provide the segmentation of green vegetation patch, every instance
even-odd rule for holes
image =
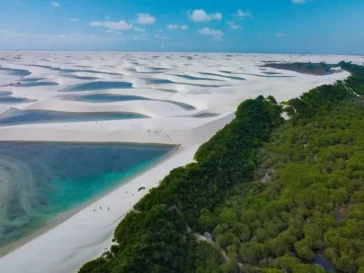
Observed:
[[[237,183],[250,180],[256,164],[254,160],[256,153],[263,143],[268,140],[273,129],[284,121],[280,116],[281,107],[268,101],[258,99],[256,100],[247,100],[239,106],[234,120],[199,149],[195,156],[196,162],[174,170],[165,178],[161,181],[160,186],[152,190],[135,206],[135,210],[129,213],[116,229],[115,234],[115,245],[102,257],[87,264],[79,271],[83,273],[92,273],[151,272],[194,272],[207,263],[200,258],[210,251],[215,258],[217,249],[208,244],[202,245],[198,244],[193,230],[203,231],[206,226],[198,226],[200,212],[206,210],[211,211],[229,196],[229,190]],[[211,259],[207,255],[204,259]],[[220,260],[214,263],[219,264]]]
[[[218,245],[225,250],[236,265],[236,259],[247,271],[278,272],[326,272],[316,266],[312,266],[315,255],[321,253],[335,265],[338,272],[352,273],[363,272],[364,238],[364,110],[363,101],[359,99],[350,99],[318,112],[308,120],[303,118],[296,122],[289,121],[273,132],[271,140],[258,152],[258,166],[255,172],[255,181],[235,187],[234,192],[225,205],[215,210],[212,217],[217,218],[217,225],[211,230]],[[233,270],[223,272],[238,272]]]

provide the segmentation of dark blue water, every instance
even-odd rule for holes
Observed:
[[[221,72],[229,74],[237,74],[231,71],[219,71]]]
[[[33,87],[50,86],[55,86],[59,84],[56,82],[42,82],[32,81],[28,81],[28,82],[17,84],[15,85],[18,87]]]
[[[221,85],[217,85],[201,84],[183,83],[175,82],[165,79],[144,79],[146,80],[148,84],[169,84],[173,83],[177,84],[186,85],[202,87],[221,87]]]
[[[336,269],[335,265],[329,260],[322,255],[324,254],[316,254],[314,258],[314,264],[317,264],[323,267],[326,270],[335,273],[337,272]]]
[[[63,77],[75,79],[84,80],[96,80],[100,78],[88,76],[69,75],[62,75]]]
[[[276,78],[291,78],[295,76],[278,75],[263,75],[257,74],[247,73],[243,73],[246,75],[250,75],[260,77],[271,78],[275,77]]]
[[[199,114],[192,117],[201,118],[207,118],[219,116],[221,114],[213,113],[203,113]]]
[[[31,74],[31,72],[27,70],[21,69],[14,69],[10,68],[0,67],[0,72],[2,71],[10,75],[19,76],[24,77],[22,76],[27,76]]]
[[[117,102],[124,101],[146,100],[153,101],[161,101],[177,105],[177,106],[181,107],[186,110],[192,110],[197,109],[191,105],[184,103],[168,100],[156,100],[145,97],[140,96],[128,95],[106,94],[89,94],[91,95],[77,96],[73,96],[65,99],[71,100],[88,102],[99,103]]]
[[[0,205],[0,248],[23,237],[36,229],[46,221],[61,213],[80,206],[123,183],[127,179],[150,166],[165,156],[173,148],[169,146],[163,146],[120,144],[86,144],[52,143],[8,142],[0,142],[0,190],[1,194]],[[106,210],[108,204],[104,204]]]
[[[12,92],[8,91],[0,91],[0,96],[8,96],[12,94]]]
[[[283,73],[273,72],[261,72],[268,75],[278,75]]]
[[[168,103],[174,104],[184,109],[185,110],[194,110],[197,109],[193,106],[192,105],[180,102],[173,101],[167,100],[160,100]]]
[[[188,75],[174,75],[185,79],[192,80],[200,80],[215,81],[220,81],[222,80],[207,78],[203,78],[195,77]]]
[[[25,98],[19,97],[15,97],[11,96],[12,94],[12,92],[8,91],[0,91],[0,103],[6,104],[13,103],[18,103],[33,102],[37,100],[32,100]]]
[[[92,121],[117,120],[142,118],[146,118],[148,117],[137,113],[121,112],[111,112],[83,113],[63,112],[57,111],[35,110],[26,110],[12,109],[0,115],[0,126],[4,126],[24,124],[45,123],[71,122]]]
[[[146,80],[148,84],[170,84],[175,82],[165,79],[144,79]]]
[[[38,67],[47,69],[58,72],[63,73],[72,73],[76,72],[87,73],[94,73],[110,75],[119,76],[123,74],[111,72],[106,72],[94,70],[86,69],[67,69],[55,67],[43,65],[28,65],[31,66]]]
[[[200,72],[200,74],[204,75],[217,76],[231,79],[240,80],[246,80],[245,78],[241,77],[229,76],[217,74],[204,72]]]
[[[202,84],[197,84],[187,83],[189,84],[185,83],[177,83],[179,84],[192,86],[203,87],[208,87],[213,88],[218,87],[222,87],[225,85],[218,85]]]
[[[156,90],[163,91],[171,93],[177,93],[178,91],[177,90],[169,89],[159,89],[159,88]]]
[[[90,68],[90,66],[79,65],[75,65],[75,67],[84,68]]]
[[[25,82],[35,82],[45,79],[43,78],[24,78],[20,81]]]
[[[102,103],[122,101],[144,100],[149,100],[148,98],[140,96],[128,95],[105,94],[104,94],[89,94],[91,95],[77,96],[73,96],[69,98],[72,100],[88,102],[93,102]]]
[[[166,68],[160,67],[149,67],[147,68],[153,70],[157,71],[168,70]]]
[[[132,84],[128,82],[116,82],[98,81],[94,81],[96,82],[92,82],[74,85],[66,88],[60,91],[92,91],[108,89],[123,89],[132,88]]]
[[[32,100],[25,98],[20,97],[4,96],[0,96],[0,103],[10,104],[13,103],[25,103],[34,102],[37,100]]]

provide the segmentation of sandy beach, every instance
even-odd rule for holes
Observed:
[[[355,56],[313,55],[285,55],[239,54],[230,59],[222,54],[201,54],[190,62],[194,67],[186,65],[185,53],[173,53],[173,59],[166,59],[162,53],[158,60],[150,57],[159,53],[133,53],[132,58],[140,61],[137,65],[133,64],[126,54],[120,53],[115,57],[117,53],[84,53],[24,52],[22,62],[12,63],[2,60],[0,64],[7,67],[27,69],[32,72],[30,77],[57,82],[57,86],[36,87],[2,86],[0,91],[10,91],[16,96],[37,100],[36,102],[28,103],[0,105],[0,112],[5,113],[11,109],[38,111],[55,111],[73,113],[131,112],[145,115],[150,118],[77,122],[45,122],[16,125],[0,125],[0,141],[38,141],[116,143],[145,143],[178,145],[175,151],[168,154],[162,161],[114,189],[99,199],[87,203],[82,209],[73,212],[39,236],[34,236],[27,242],[0,259],[0,272],[23,273],[74,273],[86,262],[98,256],[110,247],[114,231],[119,222],[133,206],[141,198],[173,169],[191,163],[197,148],[233,119],[236,108],[244,99],[273,95],[279,102],[298,96],[304,92],[323,84],[330,84],[348,77],[349,73],[344,71],[323,76],[316,76],[287,71],[269,69],[279,74],[275,77],[269,77],[260,70],[263,61],[304,61],[336,63],[343,60],[358,61]],[[102,94],[135,95],[143,96],[154,100],[96,103],[65,100],[64,97],[76,92],[58,92],[66,87],[86,82],[83,80],[71,78],[44,67],[29,66],[29,63],[45,65],[40,59],[51,59],[57,55],[61,60],[67,54],[74,54],[78,64],[103,72],[117,72],[124,76],[120,76],[91,72],[72,72],[72,75],[80,76],[91,75],[110,82],[122,79],[133,84],[134,89],[105,89]],[[147,78],[164,79],[173,82],[161,85],[148,83]],[[187,110],[166,100],[184,103],[194,106],[193,110]],[[57,59],[60,63],[52,62],[52,66],[75,69],[74,65],[66,65]],[[163,73],[155,73],[147,67],[162,67],[167,70]],[[186,75],[211,79],[195,80],[182,78],[177,75]],[[94,94],[102,91],[90,90],[77,92],[76,94]],[[208,76],[198,73],[207,71],[211,74],[218,74]],[[214,114],[203,118],[197,118],[202,114]],[[101,57],[106,58],[104,62],[94,61]],[[242,80],[228,78],[233,76],[245,78]],[[173,93],[164,91],[172,89]],[[144,186],[145,190],[137,191]],[[12,52],[6,52],[10,57]],[[91,54],[92,59],[86,58]]]
[[[150,188],[157,186],[159,181],[174,168],[187,164],[193,160],[193,156],[199,146],[198,144],[175,154],[171,155],[160,164],[140,175],[82,210],[64,222],[52,229],[48,231],[29,243],[22,246],[10,254],[2,258],[0,268],[2,272],[7,272],[10,268],[12,272],[76,272],[79,267],[86,261],[91,259],[99,255],[107,248],[111,245],[111,240],[113,236],[113,232],[119,222],[138,200],[146,194]],[[22,262],[18,263],[13,260],[18,255],[22,255]],[[35,260],[43,261],[36,264],[37,268],[33,267]],[[138,192],[139,187],[145,187],[146,190]],[[59,255],[61,253],[67,253],[67,256]],[[110,206],[110,210],[106,209]]]

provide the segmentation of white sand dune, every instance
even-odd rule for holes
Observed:
[[[217,54],[189,53],[141,53],[102,52],[18,52],[7,51],[0,54],[4,59],[0,59],[0,65],[9,68],[29,70],[32,74],[24,78],[39,78],[43,81],[59,83],[55,86],[41,86],[27,87],[14,85],[3,86],[1,82],[3,78],[6,85],[14,80],[23,81],[21,77],[0,76],[0,91],[12,91],[14,96],[37,100],[36,102],[21,104],[0,104],[0,113],[7,111],[11,107],[26,110],[39,110],[62,111],[74,113],[115,112],[131,112],[146,115],[150,118],[103,121],[28,124],[2,126],[0,116],[0,141],[55,141],[78,142],[122,142],[180,144],[181,146],[160,163],[82,210],[61,224],[10,253],[0,259],[0,272],[19,273],[75,273],[83,263],[100,255],[110,244],[115,227],[136,202],[174,168],[190,163],[200,144],[204,142],[233,119],[236,108],[244,99],[272,95],[280,102],[298,96],[314,87],[345,79],[350,73],[342,72],[324,76],[314,76],[267,68],[266,71],[279,72],[279,76],[292,76],[290,77],[258,77],[264,75],[260,67],[265,61],[309,62],[318,62],[337,63],[342,60],[360,63],[361,59],[356,56],[312,55]],[[65,96],[78,96],[87,94],[110,94],[143,96],[153,100],[112,102],[108,103],[86,102],[64,100]],[[134,88],[95,90],[72,92],[58,92],[74,84],[87,83],[92,81],[131,82]],[[189,104],[197,108],[193,110],[184,109],[165,100]],[[173,83],[148,83],[147,79],[171,80]],[[217,116],[199,118],[194,116],[203,113],[213,113]],[[68,76],[94,77],[99,79],[75,79]],[[203,79],[186,79],[179,75],[185,75]],[[112,210],[92,211],[101,206]],[[21,53],[21,59],[14,61],[12,57]],[[146,187],[145,191],[137,192],[140,186]],[[242,77],[246,80],[232,79],[227,77]],[[217,74],[208,75],[202,73]]]

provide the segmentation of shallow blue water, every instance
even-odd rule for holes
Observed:
[[[169,69],[162,67],[147,67],[147,68],[152,70],[155,71],[164,71]]]
[[[8,103],[21,103],[30,102],[34,102],[37,100],[32,100],[25,98],[20,97],[6,96],[0,96],[0,104],[3,103],[7,104]],[[1,115],[0,118],[1,120]]]
[[[219,87],[222,85],[214,85],[204,84],[200,84],[184,83],[174,82],[170,80],[164,79],[157,79],[147,78],[149,79],[144,79],[146,80],[148,84],[169,84],[173,83],[177,84],[186,85],[202,87]]]
[[[90,76],[86,76],[70,75],[62,75],[63,77],[75,79],[84,80],[96,80],[100,78]]]
[[[231,79],[240,80],[246,80],[245,78],[241,77],[229,76],[217,74],[204,72],[200,72],[200,74],[204,75],[217,76]]]
[[[70,122],[92,121],[115,120],[128,119],[143,118],[148,117],[137,113],[121,112],[96,112],[85,113],[63,112],[58,111],[36,110],[26,110],[12,109],[0,115],[0,126],[4,126],[24,124],[45,123]]]
[[[204,113],[198,114],[192,117],[201,118],[209,118],[218,116],[221,114],[216,113],[212,113],[206,112],[208,113]]]
[[[69,98],[65,98],[71,100],[88,102],[95,103],[120,102],[123,101],[148,100],[151,101],[160,101],[169,103],[174,104],[186,110],[192,110],[196,109],[196,108],[189,104],[174,101],[168,100],[159,100],[151,99],[146,97],[130,95],[105,94],[89,94],[91,95],[77,96],[73,96]]]
[[[193,106],[192,105],[180,102],[173,101],[167,100],[161,100],[165,102],[174,104],[186,110],[194,110],[197,109]]]
[[[116,82],[98,81],[94,81],[96,82],[91,82],[80,84],[74,85],[64,89],[61,91],[92,91],[108,89],[123,89],[132,88],[132,84],[128,82]]]
[[[140,96],[128,95],[107,94],[106,94],[92,94],[88,95],[80,96],[75,96],[71,97],[71,100],[89,102],[94,102],[101,103],[106,102],[104,103],[111,102],[124,101],[143,100],[149,100],[148,98]]]
[[[227,71],[221,70],[223,71],[219,71],[221,72],[229,74],[234,74],[232,73],[236,74],[235,73],[231,71]]]
[[[11,96],[13,93],[9,91],[0,91],[0,104],[2,103],[6,104],[11,103],[16,103],[33,102],[37,100],[32,100],[25,98],[19,97],[15,97]]]
[[[322,255],[324,254],[316,254],[314,258],[314,264],[317,264],[321,266],[326,270],[330,272],[336,273],[336,268],[334,264],[329,260]]]
[[[41,82],[33,81],[29,81],[24,83],[18,84],[15,86],[20,87],[33,87],[50,86],[55,86],[59,84],[55,82]]]
[[[177,93],[178,91],[177,90],[169,89],[159,89],[159,88],[156,90],[163,91],[171,93]]]
[[[120,144],[78,144],[60,143],[0,142],[0,247],[4,246],[23,237],[38,227],[45,221],[50,219],[58,214],[77,207],[101,195],[162,158],[171,150],[172,146],[163,146]],[[109,204],[104,204],[106,209]]]
[[[118,76],[122,75],[120,73],[106,72],[94,70],[86,69],[67,69],[55,67],[44,65],[28,65],[31,66],[38,67],[47,69],[58,72],[65,73],[72,73],[76,72],[87,73],[94,73],[110,75]]]
[[[12,94],[12,92],[8,91],[0,91],[0,97],[4,96],[8,96]]]
[[[199,80],[214,81],[222,81],[218,79],[204,78],[196,77],[188,75],[175,75],[177,76],[185,79],[192,80]]]
[[[165,79],[146,79],[147,83],[152,84],[168,84],[173,83],[175,82]]]
[[[268,74],[264,72],[261,72],[265,74],[266,75],[264,75],[249,73],[242,73],[242,74],[255,76],[260,77],[273,78],[271,77],[282,78],[292,78],[295,76],[280,75],[272,74]]]
[[[275,72],[261,72],[268,75],[278,75],[283,73]]]
[[[23,81],[21,82],[36,82],[44,79],[42,78],[25,78],[21,80]]]
[[[27,76],[31,74],[31,72],[27,70],[21,69],[14,69],[10,68],[0,67],[0,71],[2,71],[10,75],[19,76]]]

